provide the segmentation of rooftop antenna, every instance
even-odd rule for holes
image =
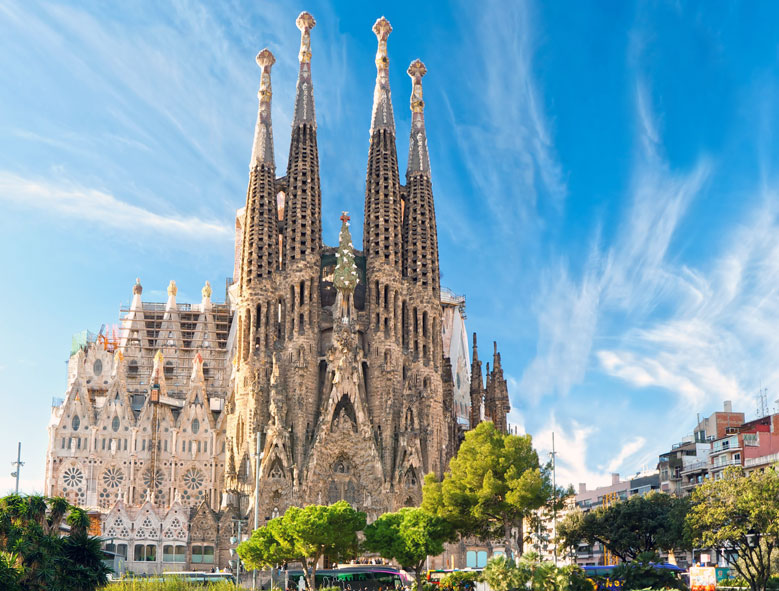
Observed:
[[[767,388],[761,387],[759,391],[758,397],[757,412],[757,418],[762,418],[769,415],[769,411],[767,399]]]

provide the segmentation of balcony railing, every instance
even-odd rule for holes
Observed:
[[[764,464],[768,464],[772,463],[779,462],[779,453],[775,453],[769,455],[752,458],[746,458],[744,461],[744,467],[752,467]]]
[[[692,463],[682,468],[681,473],[686,473],[698,471],[708,469],[710,465],[708,461],[700,461]]]

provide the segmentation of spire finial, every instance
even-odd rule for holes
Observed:
[[[408,75],[412,78],[412,91],[410,101],[410,106],[412,113],[412,123],[411,127],[407,176],[416,173],[430,174],[430,166],[424,118],[424,107],[422,83],[422,78],[427,72],[425,64],[418,59],[411,63],[407,71]]]
[[[411,109],[413,113],[422,113],[424,109],[423,93],[422,88],[422,78],[427,72],[425,65],[421,60],[417,59],[411,63],[407,71],[408,74],[412,79]]]
[[[212,289],[208,280],[206,280],[204,286],[201,291],[202,297],[204,299],[210,299],[212,294]]]
[[[378,70],[388,70],[389,60],[387,53],[387,40],[389,35],[392,31],[391,23],[383,16],[375,22],[372,29],[378,40],[378,47],[376,57],[376,65]]]
[[[143,290],[141,283],[139,278],[136,278],[136,281],[134,286],[133,287],[133,294],[136,295],[141,295]]]
[[[301,40],[299,56],[299,61],[302,63],[309,63],[311,59],[310,38],[310,32],[316,24],[316,21],[310,13],[305,11],[300,13],[296,20],[296,26],[301,32]]]
[[[301,38],[299,56],[300,65],[296,92],[293,127],[305,123],[316,125],[313,92],[313,86],[311,76],[311,59],[310,32],[317,23],[311,14],[304,11],[296,18],[296,25],[301,32]]]
[[[258,96],[261,102],[270,102],[272,94],[270,75],[272,66],[275,62],[275,58],[271,52],[266,48],[261,50],[256,57],[256,61],[261,70],[261,79],[260,90]]]
[[[258,94],[259,102],[259,107],[250,166],[252,168],[260,164],[267,164],[274,165],[273,144],[271,121],[271,101],[272,97],[271,74],[271,69],[276,59],[266,47],[257,54],[256,61],[261,70],[261,80]]]
[[[177,294],[177,288],[175,280],[170,280],[169,286],[168,286],[167,290],[168,296],[176,296]]]
[[[383,16],[375,22],[372,29],[378,39],[378,45],[375,62],[377,69],[377,75],[375,87],[371,129],[371,136],[375,130],[383,128],[395,133],[394,117],[392,109],[389,82],[389,60],[387,52],[387,40],[392,28],[388,20]]]

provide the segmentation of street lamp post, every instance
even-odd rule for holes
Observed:
[[[21,442],[19,442],[18,447],[17,460],[11,464],[16,467],[16,470],[10,474],[12,475],[10,476],[15,477],[15,494],[18,495],[19,491],[19,487],[20,475],[21,467],[25,464],[21,460]]]
[[[261,442],[259,431],[256,436],[255,472],[255,488],[254,511],[254,530],[259,529],[259,495],[260,477],[261,463],[263,454],[260,450]],[[252,570],[252,591],[255,591],[257,586],[257,569]],[[272,571],[271,569],[271,590],[272,588]]]

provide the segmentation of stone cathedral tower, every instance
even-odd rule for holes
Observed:
[[[392,29],[385,17],[377,20],[373,28],[378,44],[365,195],[364,251],[355,250],[344,213],[337,249],[321,244],[321,198],[311,58],[310,35],[316,21],[305,11],[296,20],[301,33],[297,89],[286,177],[276,176],[271,123],[271,69],[275,58],[266,48],[257,57],[261,72],[258,112],[243,225],[235,318],[237,325],[233,391],[226,404],[225,504],[247,511],[257,494],[263,517],[283,512],[289,505],[345,499],[372,514],[420,502],[422,477],[429,471],[441,475],[457,444],[451,365],[443,352],[437,235],[422,93],[425,65],[418,59],[410,65],[412,124],[405,184],[401,183],[398,166],[395,125],[390,90],[387,42]],[[260,450],[259,475],[254,472]]]
[[[322,243],[321,196],[310,38],[316,21],[305,11],[295,21],[301,33],[298,76],[287,171],[280,177],[275,165],[271,116],[273,55],[266,48],[256,58],[261,70],[258,110],[245,205],[236,217],[236,251],[233,280],[224,303],[212,301],[212,286],[206,280],[199,303],[178,302],[176,281],[169,284],[167,302],[143,302],[140,279],[133,287],[130,304],[121,310],[120,325],[94,334],[86,330],[73,336],[65,397],[52,405],[46,466],[46,495],[61,496],[100,515],[102,532],[135,573],[182,567],[203,570],[226,566],[238,516],[245,518],[258,500],[262,521],[282,513],[288,506],[346,500],[375,519],[382,512],[420,503],[422,477],[431,471],[441,477],[465,430],[486,418],[506,432],[509,398],[497,346],[483,375],[474,334],[472,366],[468,361],[464,297],[441,289],[435,212],[425,124],[422,82],[427,70],[419,59],[411,63],[411,128],[405,184],[401,182],[389,78],[388,38],[393,28],[383,17],[373,27],[378,43],[365,194],[363,251],[355,249],[345,211],[336,248]]]

